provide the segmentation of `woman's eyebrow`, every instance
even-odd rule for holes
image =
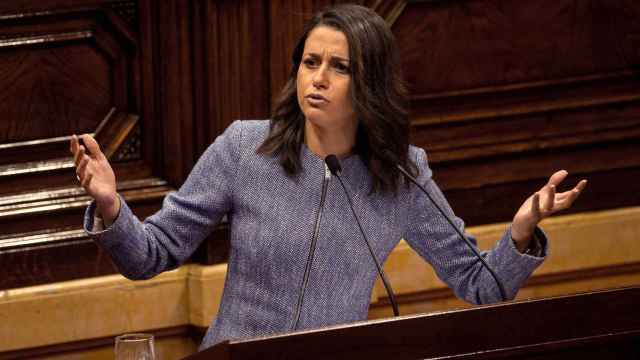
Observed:
[[[345,58],[338,56],[332,56],[331,58],[335,60],[343,61],[345,62],[349,62],[351,61],[347,58]]]
[[[331,58],[333,60],[337,60],[342,61],[349,62],[351,61],[347,58],[342,57],[340,56],[332,55]],[[311,52],[307,52],[304,55],[316,58],[322,58],[322,55],[317,53]]]

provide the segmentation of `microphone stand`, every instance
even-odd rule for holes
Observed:
[[[428,198],[456,232],[458,235],[472,251],[482,264],[488,271],[493,278],[498,287],[502,301],[507,301],[506,293],[503,285],[495,273],[478,251],[478,250],[462,233],[454,224],[452,220],[447,216],[443,210],[437,203],[426,189],[412,176],[401,166],[398,163],[397,167],[403,175],[418,187],[422,192],[426,194]]]
[[[394,293],[378,260],[367,238],[359,220],[354,209],[351,198],[340,176],[341,168],[338,158],[334,155],[329,155],[324,159],[331,172],[339,181],[343,189],[359,229],[364,239],[368,249],[377,269],[386,290],[393,309],[394,316],[399,316],[399,312]]]

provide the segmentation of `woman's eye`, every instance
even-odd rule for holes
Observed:
[[[348,66],[342,63],[337,63],[335,66],[335,67],[339,72],[344,73],[348,73],[349,68],[348,67]]]
[[[311,67],[315,66],[316,65],[316,61],[312,59],[308,58],[309,59],[305,59],[303,62],[306,66]]]

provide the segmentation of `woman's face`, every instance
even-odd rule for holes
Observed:
[[[318,26],[311,31],[306,40],[300,66],[297,75],[297,97],[299,105],[307,121],[326,130],[334,130],[355,129],[356,117],[349,93],[349,89],[351,80],[349,68],[349,49],[346,37],[341,31],[327,26]]]

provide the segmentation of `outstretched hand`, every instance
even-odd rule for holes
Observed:
[[[80,136],[86,147],[80,144],[78,136],[72,135],[70,143],[70,151],[73,155],[76,168],[76,176],[81,185],[89,195],[95,199],[98,212],[108,226],[117,217],[120,207],[120,202],[116,192],[116,182],[115,175],[106,157],[101,150],[99,145],[93,137],[87,134]]]
[[[528,246],[536,226],[541,220],[559,211],[569,208],[578,197],[586,186],[587,180],[582,180],[571,190],[560,193],[556,193],[557,186],[567,177],[568,173],[566,170],[561,170],[554,173],[549,179],[548,183],[530,197],[526,199],[514,217],[512,225],[512,237],[521,252]]]

